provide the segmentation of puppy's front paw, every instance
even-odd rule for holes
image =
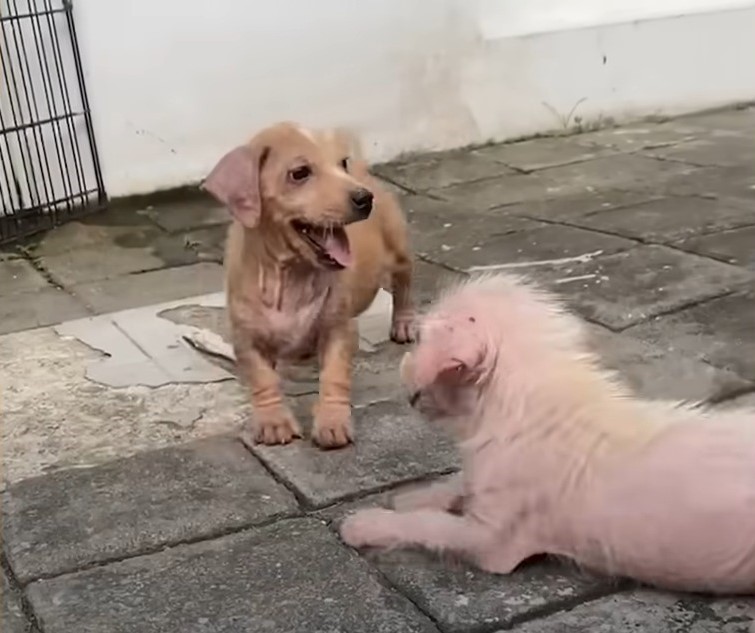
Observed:
[[[388,547],[394,544],[394,539],[392,535],[392,520],[395,515],[394,511],[381,508],[374,508],[356,512],[345,519],[340,526],[340,534],[343,541],[348,545],[355,548],[372,547]]]
[[[287,444],[293,440],[302,436],[301,428],[288,408],[282,404],[277,406],[255,410],[253,422],[249,431],[242,434],[242,440],[247,444],[251,438],[251,443],[268,445]]]
[[[404,311],[393,314],[390,336],[391,340],[397,343],[402,344],[413,342],[416,338],[415,333],[415,315],[413,311]]]
[[[322,449],[330,449],[343,447],[352,442],[353,438],[353,432],[351,418],[351,408],[349,404],[319,403],[315,408],[312,438],[313,442]]]

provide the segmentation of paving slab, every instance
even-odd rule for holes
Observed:
[[[647,156],[634,154],[617,154],[595,160],[548,169],[537,173],[546,180],[548,193],[552,197],[591,189],[648,187],[660,183],[673,176],[691,175],[695,173],[697,167],[675,162],[659,160]]]
[[[578,139],[582,143],[605,148],[611,148],[625,152],[635,152],[640,150],[672,146],[684,142],[693,140],[708,132],[707,128],[682,119],[673,121],[657,123],[650,122],[600,130],[579,135]]]
[[[755,225],[703,236],[696,237],[681,241],[675,244],[676,247],[705,256],[716,258],[732,264],[745,267],[751,270],[755,269]]]
[[[365,407],[358,407],[353,410],[356,438],[355,445],[335,451],[322,451],[307,441],[299,441],[287,446],[256,446],[253,450],[279,478],[294,486],[309,507],[321,507],[349,498],[366,494],[390,486],[415,479],[446,473],[458,467],[459,462],[453,442],[439,431],[416,417],[406,404],[394,402],[378,402]],[[295,412],[305,427],[309,426],[308,410],[305,405]]]
[[[455,185],[443,188],[427,190],[427,194],[448,202],[467,212],[478,212],[526,201],[537,200],[544,200],[556,196],[558,189],[554,188],[553,193],[549,189],[550,183],[540,174],[545,172],[528,174],[520,174]]]
[[[585,600],[608,593],[616,588],[616,582],[599,577],[553,562],[526,563],[509,575],[488,574],[462,564],[417,552],[395,552],[374,555],[369,558],[390,581],[415,604],[434,619],[445,633],[465,633],[471,631],[489,631],[497,627],[509,627],[515,622],[534,617],[541,613],[566,608]]]
[[[17,248],[12,245],[7,245],[5,246],[0,246],[0,262],[6,261],[14,259],[22,259],[23,257]]]
[[[647,191],[655,187],[660,189],[663,183],[671,179],[691,176],[701,168],[676,162],[659,160],[645,156],[618,153],[607,157],[546,169],[532,173],[461,184],[439,189],[428,189],[428,194],[460,205],[469,210],[480,211],[527,201],[540,201],[558,197],[597,192],[603,189],[633,189]]]
[[[71,221],[46,232],[32,237],[29,246],[34,256],[41,258],[63,254],[73,251],[92,249],[99,249],[106,245],[130,246],[147,244],[160,234],[160,230],[137,210],[124,210],[108,209],[92,215],[80,221]]]
[[[49,286],[35,291],[17,293],[10,296],[0,295],[0,335],[51,325],[66,320],[84,317],[89,313],[83,302],[60,289]]]
[[[412,191],[422,191],[435,188],[442,188],[461,183],[474,181],[515,173],[515,171],[495,161],[487,159],[486,157],[465,151],[454,151],[425,156],[409,162],[384,164],[373,168],[376,174]]]
[[[4,298],[20,293],[39,290],[50,286],[47,281],[27,260],[17,258],[0,261],[0,294]]]
[[[438,632],[434,625],[405,598],[384,585],[365,563],[341,545],[333,533],[319,522],[311,519],[280,522],[268,527],[205,542],[173,548],[163,552],[51,580],[35,582],[28,587],[29,597],[46,633],[158,633],[266,631],[318,631],[340,633]]]
[[[176,267],[71,286],[70,290],[97,313],[113,312],[124,309],[153,304],[220,291],[223,289],[223,267],[214,263],[205,262],[192,265]]]
[[[3,495],[3,528],[6,553],[18,580],[24,584],[36,578],[55,576],[100,563],[140,554],[178,543],[209,538],[297,512],[297,505],[292,495],[275,481],[237,439],[217,437],[176,447],[147,452],[92,468],[66,470],[25,480],[10,487]]]
[[[11,585],[4,570],[0,572],[2,576],[2,611],[0,617],[0,629],[5,633],[32,633],[31,623],[27,619],[23,611],[20,595]]]
[[[713,112],[692,115],[675,120],[680,125],[690,126],[715,135],[725,133],[733,134],[737,136],[748,135],[755,136],[755,107],[750,104],[732,108],[728,108]]]
[[[150,206],[143,211],[144,215],[165,231],[172,233],[212,226],[226,226],[230,221],[230,214],[225,208],[204,196],[195,198],[197,199],[172,202],[162,204],[157,207]]]
[[[755,614],[755,599],[721,599],[715,600],[698,597],[690,597],[647,591],[637,591],[608,597],[575,607],[573,610],[530,622],[514,628],[517,633],[581,633],[586,630],[595,633],[624,633],[628,631],[644,631],[656,633],[751,633]]]
[[[225,247],[228,231],[226,225],[218,225],[216,226],[209,226],[202,228],[193,229],[181,235],[184,238],[183,247],[185,251],[190,251],[194,253],[197,261],[212,261],[220,263],[224,260]]]
[[[755,286],[751,283],[739,292],[699,304],[628,329],[627,334],[666,348],[684,350],[716,366],[731,370],[748,380],[755,380],[755,321],[752,317],[755,312]]]
[[[699,166],[735,166],[755,163],[755,138],[723,136],[710,136],[706,138],[688,141],[671,146],[646,151],[645,154],[666,160],[677,161]]]
[[[570,266],[581,259],[607,255],[634,248],[635,242],[619,237],[573,227],[560,225],[541,225],[534,228],[515,233],[488,237],[475,248],[460,248],[448,250],[436,255],[436,260],[455,269],[470,272],[504,269],[508,267],[517,272],[535,274],[542,267],[563,269],[563,278],[571,275]]]
[[[148,247],[136,248],[125,248],[109,243],[95,248],[77,249],[53,255],[40,256],[38,261],[57,283],[66,287],[136,273],[159,269],[165,266],[164,261],[152,254],[152,249]]]
[[[540,222],[503,213],[470,212],[464,205],[457,205],[421,196],[404,196],[402,202],[408,223],[411,247],[415,254],[432,259],[440,258],[444,254],[452,251],[461,252],[478,248],[486,240],[493,236],[506,235],[524,230],[543,226]]]
[[[753,280],[753,273],[744,269],[660,246],[649,245],[610,255],[598,257],[584,263],[578,262],[570,267],[571,282],[559,284],[554,272],[537,270],[541,278],[554,286],[574,309],[586,318],[615,330],[620,330],[665,313],[730,292]]]
[[[514,143],[497,144],[474,150],[473,155],[481,156],[501,163],[516,170],[527,172],[591,160],[617,153],[618,149],[608,146],[599,146],[586,142],[582,134],[568,137],[543,138]]]
[[[672,197],[645,202],[617,209],[604,210],[582,217],[572,219],[571,223],[577,226],[595,229],[653,243],[669,243],[733,228],[755,225],[755,206],[732,200],[715,200],[698,197]]]
[[[573,219],[589,215],[596,212],[626,207],[655,200],[662,196],[643,190],[627,190],[602,188],[597,190],[579,192],[554,198],[534,200],[508,206],[503,209],[512,215],[550,222],[569,222]]]
[[[695,401],[717,400],[749,388],[755,388],[755,384],[745,380],[732,371],[715,367],[679,349],[672,350],[645,342],[623,333],[617,334],[600,326],[590,325],[588,331],[593,348],[599,355],[603,365],[607,368],[616,372],[636,393],[644,398]]]
[[[694,195],[716,199],[725,199],[730,198],[743,201],[751,204],[755,201],[755,171],[750,167],[739,166],[730,168],[720,167],[698,168],[694,173],[673,175],[661,183],[655,183],[647,189],[667,195]]]
[[[465,276],[457,272],[452,271],[441,265],[425,261],[415,261],[413,272],[413,296],[417,306],[420,310],[435,301],[441,292],[449,286],[462,280]]]
[[[3,386],[3,423],[0,427],[2,435],[4,480],[9,483],[56,469],[91,466],[146,450],[164,447],[217,434],[238,431],[247,415],[247,396],[242,386],[234,380],[204,384],[169,384],[159,387],[133,386],[114,388],[90,380],[86,375],[89,367],[105,358],[103,353],[76,340],[63,338],[50,327],[0,336],[0,374]]]

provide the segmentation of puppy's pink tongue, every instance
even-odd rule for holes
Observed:
[[[324,243],[324,249],[330,257],[344,267],[350,266],[352,259],[349,242],[345,232],[341,229],[328,234]]]

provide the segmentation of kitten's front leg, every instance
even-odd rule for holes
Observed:
[[[356,548],[368,547],[391,548],[418,546],[441,551],[453,551],[465,554],[473,554],[491,536],[486,527],[472,519],[436,510],[424,509],[407,512],[400,512],[379,508],[359,511],[345,519],[341,526],[340,533],[345,543]]]
[[[463,506],[463,478],[460,472],[443,481],[434,483],[428,486],[396,495],[393,500],[393,508],[400,512],[423,509],[433,509],[456,513],[461,513]]]

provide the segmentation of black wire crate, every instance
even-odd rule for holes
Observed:
[[[0,0],[0,179],[0,243],[9,242],[103,208],[107,201],[95,141],[70,0]]]

